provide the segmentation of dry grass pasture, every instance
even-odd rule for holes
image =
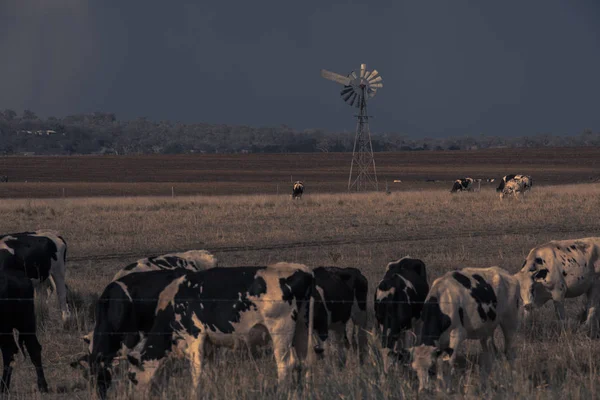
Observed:
[[[170,196],[173,187],[176,195],[197,195],[265,194],[290,193],[290,178],[305,181],[307,193],[316,194],[346,191],[349,165],[352,157],[347,153],[296,153],[292,154],[209,154],[175,155],[96,156],[0,156],[0,175],[8,175],[10,183],[0,183],[0,198],[36,198],[114,196]],[[499,178],[508,174],[527,174],[533,176],[535,185],[546,185],[558,182],[585,183],[600,179],[600,148],[587,148],[491,149],[472,151],[443,151],[387,152],[375,154],[380,190],[384,190],[386,180],[392,191],[423,189],[450,189],[453,180],[467,176],[475,178]],[[403,180],[397,185],[393,180]]]
[[[500,200],[495,192],[449,194],[447,188],[373,194],[307,194],[299,201],[291,201],[288,195],[217,196],[108,198],[6,199],[0,202],[1,232],[12,232],[42,228],[60,230],[68,243],[67,282],[72,292],[70,299],[76,318],[65,330],[58,324],[59,312],[54,297],[48,305],[38,298],[38,327],[47,377],[52,392],[42,398],[86,399],[96,395],[81,375],[68,364],[86,349],[79,337],[93,328],[94,301],[116,271],[128,263],[141,257],[191,249],[210,249],[223,265],[248,265],[287,261],[318,265],[350,266],[360,268],[369,280],[371,292],[383,275],[387,262],[408,255],[425,260],[431,281],[445,272],[456,268],[498,265],[513,272],[519,269],[529,249],[548,240],[598,236],[600,231],[600,184],[580,184],[556,186],[535,186],[525,200]],[[512,399],[547,398],[589,399],[598,397],[600,358],[600,341],[588,339],[573,319],[563,331],[558,328],[550,305],[537,312],[531,325],[522,327],[517,341],[518,357],[512,372],[501,358],[494,365],[490,386],[486,391],[479,387],[477,360],[479,344],[470,344],[461,350],[466,356],[466,370],[457,374],[453,385],[458,391],[449,398],[462,398],[465,392],[474,398]],[[342,370],[329,360],[318,364],[313,384],[303,389],[274,391],[275,365],[269,357],[252,361],[244,355],[221,352],[215,364],[209,366],[201,384],[202,399],[312,398],[317,399],[416,398],[417,377],[399,366],[387,378],[383,376],[375,337],[367,362],[361,366],[354,359]],[[186,399],[191,381],[185,366],[173,365],[170,383],[161,386],[160,398]],[[34,374],[29,361],[19,360],[13,379],[13,398],[30,398],[33,392]],[[121,400],[135,395],[124,376],[120,375],[109,396]],[[567,301],[567,313],[574,318],[582,306],[580,300]],[[496,341],[502,348],[502,338],[499,332]]]

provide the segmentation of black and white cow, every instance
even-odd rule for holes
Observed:
[[[355,346],[359,356],[359,360],[363,361],[367,343],[367,313],[366,309],[368,290],[368,280],[357,268],[321,267],[313,268],[317,290],[320,297],[319,301],[324,301],[328,317],[328,326],[334,340],[341,363],[345,363],[345,350],[350,349],[350,343],[347,337],[347,325],[351,320],[353,324],[353,343],[356,336]]]
[[[513,340],[520,321],[519,312],[520,288],[518,279],[498,266],[488,268],[467,268],[457,271],[449,272],[434,281],[424,305],[421,318],[423,323],[420,338],[421,345],[409,349],[411,360],[411,366],[418,374],[420,391],[427,389],[429,385],[429,370],[438,363],[437,373],[440,384],[445,381],[443,361],[448,361],[453,370],[458,353],[458,348],[465,339],[479,339],[483,348],[483,352],[480,358],[483,367],[481,377],[486,384],[494,351],[493,338],[494,331],[498,326],[502,329],[505,340],[505,353],[510,363],[514,359]],[[437,359],[443,354],[442,360]]]
[[[20,348],[23,353],[25,348],[33,364],[37,375],[37,384],[40,392],[48,392],[48,386],[44,374],[41,355],[42,349],[36,335],[36,322],[34,302],[34,291],[32,282],[21,266],[21,260],[16,257],[6,248],[0,248],[0,257],[3,261],[0,270],[0,349],[2,354],[4,369],[0,386],[0,391],[5,392],[9,390],[12,372],[16,357]],[[18,341],[14,336],[13,330],[18,331]]]
[[[93,333],[86,335],[89,342],[89,353],[72,363],[71,367],[82,369],[85,376],[89,372],[96,381],[98,391],[101,398],[105,398],[112,379],[112,369],[113,361],[119,352],[126,354],[134,349],[151,329],[155,320],[155,313],[159,297],[163,290],[174,280],[190,271],[183,268],[178,269],[151,271],[140,273],[133,273],[125,276],[108,284],[102,293],[96,305],[96,322]]]
[[[292,195],[292,199],[294,199],[301,198],[304,192],[304,185],[302,181],[296,181],[293,186]]]
[[[520,283],[521,295],[526,315],[535,308],[544,305],[547,301],[552,300],[559,320],[564,320],[565,316],[564,299],[587,295],[585,327],[589,330],[591,337],[595,338],[600,332],[600,237],[590,237],[578,239],[552,241],[535,247],[531,249],[520,271],[515,275]]]
[[[197,271],[218,266],[218,260],[209,252],[205,250],[191,250],[184,252],[167,254],[159,256],[144,258],[137,261],[125,267],[121,270],[113,277],[113,281],[131,273],[145,272],[157,270],[178,269],[185,269],[193,271]]]
[[[505,176],[501,179],[500,183],[496,190],[498,193],[503,192],[507,183],[513,180],[518,180],[523,182],[523,192],[531,189],[532,185],[532,179],[529,175],[511,174]]]
[[[421,260],[405,257],[387,265],[386,272],[383,279],[379,283],[376,290],[374,304],[375,314],[381,336],[384,362],[384,371],[387,373],[396,354],[395,349],[397,343],[404,340],[403,336],[413,327],[414,321],[420,318],[424,302],[429,290],[426,267]]]
[[[465,191],[473,191],[473,187],[474,179],[469,177],[465,177],[467,178],[462,178],[458,179],[455,181],[451,190],[451,193],[453,193]]]
[[[32,232],[24,232],[0,235],[0,250],[5,249],[11,255],[15,256],[18,261],[17,269],[24,269],[28,277],[42,282],[49,278],[50,283],[57,294],[63,321],[67,320],[70,314],[67,302],[67,292],[65,279],[67,246],[65,241],[56,231],[48,230],[39,230]],[[0,254],[0,266],[4,262]]]
[[[131,353],[127,356],[130,362],[130,377],[142,393],[146,393],[155,374],[168,352],[172,351],[188,359],[191,365],[193,399],[196,395],[208,346],[236,348],[250,345],[259,332],[266,332],[271,336],[277,368],[279,383],[286,382],[292,370],[299,367],[301,358],[307,358],[307,363],[311,365],[314,355],[312,348],[312,326],[322,339],[327,337],[327,314],[312,311],[319,308],[314,301],[315,284],[314,275],[308,267],[298,264],[279,263],[268,267],[249,267],[215,268],[200,272],[188,273],[176,279],[161,293],[156,311],[155,323],[151,330],[140,354]]]

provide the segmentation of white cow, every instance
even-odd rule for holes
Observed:
[[[565,316],[564,299],[578,297],[584,294],[587,296],[587,318],[585,324],[593,338],[599,333],[600,281],[600,236],[579,239],[552,241],[534,248],[530,251],[520,271],[515,276],[520,280],[521,294],[526,312],[543,305],[549,300],[553,300],[558,319],[563,320]]]

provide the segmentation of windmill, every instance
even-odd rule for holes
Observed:
[[[378,89],[383,87],[383,81],[377,70],[368,71],[365,64],[361,64],[359,71],[353,71],[347,76],[322,69],[321,76],[344,86],[340,94],[343,100],[351,106],[358,108],[359,112],[356,116],[357,122],[353,153],[348,183],[348,190],[365,191],[370,188],[378,189],[378,183],[369,127],[369,117],[367,113],[367,101],[375,95]]]

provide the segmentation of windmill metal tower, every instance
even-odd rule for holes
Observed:
[[[378,89],[383,87],[383,81],[377,70],[368,71],[365,64],[361,64],[360,71],[353,71],[347,76],[342,75],[322,69],[321,76],[345,86],[339,95],[350,105],[358,108],[356,132],[353,150],[353,154],[348,183],[348,190],[365,191],[371,188],[378,190],[378,183],[369,127],[369,116],[367,112],[367,100],[375,95]]]

